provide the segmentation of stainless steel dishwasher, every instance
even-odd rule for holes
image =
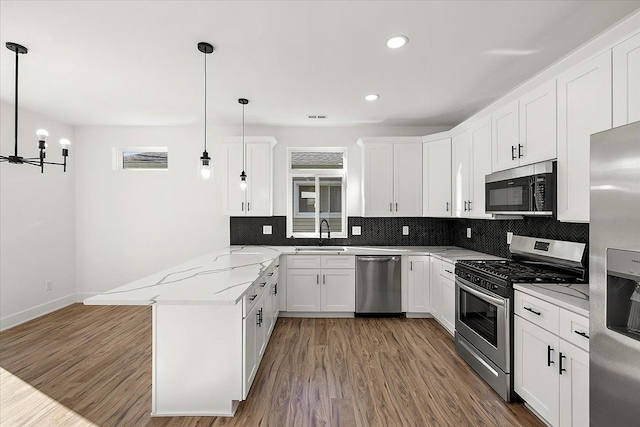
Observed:
[[[356,256],[356,315],[393,314],[401,314],[401,256]]]

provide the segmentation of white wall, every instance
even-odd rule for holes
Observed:
[[[66,174],[60,166],[45,166],[44,175],[36,166],[0,163],[0,331],[75,302],[75,152],[75,138],[73,127],[50,118],[21,109],[19,113],[19,155],[25,157],[38,156],[36,130],[41,127],[49,131],[49,146],[46,160],[55,162],[62,161],[61,150],[57,140],[64,137],[72,141]],[[14,154],[14,105],[0,102],[0,153],[5,156]],[[54,289],[46,292],[46,283],[50,279]]]
[[[77,234],[77,291],[79,300],[113,288],[193,258],[229,244],[229,217],[222,215],[222,169],[217,161],[222,158],[221,136],[240,136],[241,128],[210,127],[211,137],[208,149],[214,163],[214,175],[209,182],[201,182],[197,175],[197,163],[203,148],[202,126],[189,127],[86,127],[76,129],[77,147],[77,208],[76,212]],[[291,128],[277,127],[247,128],[246,135],[274,136],[278,141],[274,153],[274,215],[286,215],[286,148],[292,146],[348,146],[349,215],[360,215],[360,149],[355,143],[360,136],[419,135],[445,130],[441,127],[360,127],[338,128],[302,127]],[[167,146],[169,153],[169,171],[112,170],[112,148],[128,146]]]

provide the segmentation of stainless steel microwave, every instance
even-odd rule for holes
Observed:
[[[485,184],[486,212],[494,214],[556,216],[556,161],[547,161],[519,167],[486,175]]]

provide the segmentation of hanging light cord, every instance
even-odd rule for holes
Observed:
[[[242,105],[243,115],[242,121],[243,135],[243,171],[246,170],[246,153],[245,134],[245,104]]]
[[[205,52],[204,59],[204,151],[207,152],[207,56]]]
[[[19,54],[16,50],[15,67],[15,100],[14,104],[15,108],[14,118],[15,136],[14,148],[15,147],[14,153],[17,158],[18,154],[18,68],[19,62],[18,58]]]

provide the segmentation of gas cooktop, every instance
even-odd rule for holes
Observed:
[[[458,265],[463,265],[472,270],[477,272],[481,272],[489,276],[499,278],[507,281],[511,283],[576,283],[582,281],[581,275],[563,271],[558,271],[550,267],[546,266],[525,263],[512,260],[490,260],[484,261],[478,260],[476,261],[458,261]]]

